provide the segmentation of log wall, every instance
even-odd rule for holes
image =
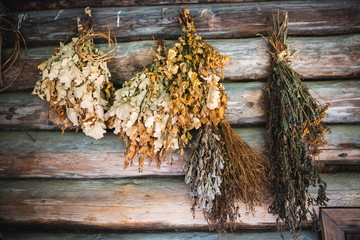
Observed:
[[[113,81],[118,87],[152,61],[153,38],[164,37],[170,47],[182,33],[177,18],[177,12],[182,4],[193,13],[199,34],[221,51],[230,56],[232,63],[226,66],[225,79],[225,89],[230,98],[226,114],[230,122],[243,139],[267,154],[269,150],[265,127],[265,114],[262,96],[262,89],[270,71],[270,62],[267,43],[257,34],[266,34],[266,23],[272,12],[279,10],[289,10],[290,48],[299,50],[299,57],[294,60],[293,67],[302,77],[314,96],[321,102],[331,102],[325,121],[331,131],[325,135],[328,143],[315,161],[322,166],[328,186],[329,206],[360,206],[360,70],[360,3],[356,1],[312,1],[208,0],[170,1],[164,0],[90,1],[36,0],[32,1],[14,0],[6,4],[12,11],[10,16],[23,34],[29,46],[26,65],[18,80],[5,92],[0,94],[0,228],[9,238],[66,239],[74,237],[74,233],[63,233],[49,236],[47,232],[32,235],[28,232],[17,233],[20,228],[71,231],[136,231],[186,232],[201,231],[206,233],[183,233],[179,235],[161,235],[188,238],[202,236],[208,239],[213,239],[201,212],[197,211],[194,219],[191,214],[191,199],[188,186],[184,183],[182,166],[188,153],[181,157],[175,152],[164,161],[159,170],[154,163],[147,163],[140,173],[137,163],[124,170],[125,146],[110,130],[102,140],[94,140],[81,132],[67,131],[63,135],[53,119],[48,119],[48,104],[30,93],[39,77],[37,65],[50,57],[52,52],[76,24],[76,17],[83,15],[83,8],[90,4],[94,17],[94,24],[104,31],[108,25],[119,43],[117,55],[109,64]],[[248,215],[245,208],[241,209],[241,222],[237,223],[235,236],[245,236],[243,232],[276,231],[276,216],[267,213],[270,197],[262,206],[258,206],[254,215]],[[2,53],[4,57],[10,52],[11,37],[4,37]],[[5,85],[16,73],[15,68],[2,77]],[[279,235],[269,233],[261,238],[276,239]],[[135,234],[125,233],[133,239],[140,238],[142,233]],[[91,234],[84,233],[79,239],[91,239]],[[256,239],[257,233],[248,233],[247,237]],[[97,46],[102,49],[104,45],[99,38]],[[309,227],[310,223],[306,222],[303,227]]]

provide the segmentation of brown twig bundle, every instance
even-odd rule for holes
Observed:
[[[231,185],[236,186],[234,194],[234,198],[243,202],[246,203],[250,211],[254,210],[254,206],[262,201],[267,192],[266,186],[268,182],[267,174],[269,167],[269,162],[266,156],[246,143],[234,130],[230,125],[226,119],[220,122],[221,134],[230,163],[229,164],[230,177],[227,181],[232,181]]]
[[[307,87],[303,84],[298,75],[290,66],[292,56],[288,47],[287,40],[288,18],[285,12],[284,20],[281,24],[279,13],[273,16],[273,21],[269,31],[269,39],[265,40],[271,45],[272,77],[268,79],[264,92],[267,115],[267,126],[272,154],[271,167],[273,186],[272,191],[274,200],[270,207],[271,212],[279,215],[279,219],[284,221],[296,239],[295,233],[300,227],[301,221],[306,220],[309,212],[313,219],[313,224],[317,223],[316,213],[312,207],[314,205],[324,205],[327,200],[325,193],[326,185],[321,179],[312,158],[311,157],[320,153],[319,148],[326,144],[324,137],[326,130],[322,120],[329,105],[320,105],[311,95]],[[309,194],[308,189],[311,186],[318,186],[318,196],[314,197]]]
[[[15,76],[9,82],[6,86],[1,88],[0,92],[4,91],[10,87],[16,80],[18,78],[24,67],[27,59],[27,45],[25,40],[20,31],[10,22],[3,17],[0,17],[1,23],[1,28],[7,30],[11,31],[14,33],[15,39],[14,46],[12,51],[10,55],[5,62],[1,64],[1,70],[0,74],[6,74],[12,67],[19,57],[21,48],[21,43],[20,43],[22,40],[24,47],[24,55],[23,60],[20,67],[19,67]],[[10,29],[7,28],[6,25],[10,26]]]
[[[95,30],[90,30],[84,35],[79,38],[75,43],[74,47],[75,51],[83,60],[91,62],[102,61],[107,61],[114,57],[115,56],[117,52],[117,48],[116,47],[117,43],[116,38],[112,39],[110,35],[110,29],[108,29],[108,33],[107,34],[100,32],[95,32]],[[93,52],[94,46],[93,38],[98,37],[98,36],[103,38],[107,40],[108,44],[107,48],[103,53],[102,55],[96,54],[98,53]],[[90,42],[90,45],[84,44],[84,42]],[[86,45],[87,49],[83,49]]]
[[[221,151],[221,154],[224,160],[224,166],[221,172],[221,187],[220,185],[221,194],[217,195],[214,200],[211,212],[205,213],[206,218],[216,229],[221,230],[231,227],[233,223],[237,220],[240,215],[239,202],[245,203],[247,211],[253,212],[256,205],[261,205],[264,199],[269,196],[269,192],[267,188],[268,182],[268,175],[269,163],[268,158],[245,142],[231,127],[225,118],[220,124],[218,131],[221,141],[218,142],[218,146]]]

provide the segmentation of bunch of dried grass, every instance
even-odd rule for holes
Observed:
[[[322,122],[328,105],[320,105],[311,95],[307,87],[303,84],[298,75],[290,66],[292,57],[287,42],[288,18],[285,12],[284,20],[281,24],[279,12],[273,19],[269,32],[269,39],[265,39],[271,46],[272,77],[267,82],[264,93],[267,115],[267,129],[272,153],[271,166],[271,172],[273,184],[272,192],[274,200],[270,207],[271,212],[279,215],[278,219],[283,220],[294,236],[302,221],[307,219],[307,214],[311,214],[315,225],[317,221],[317,217],[312,205],[325,205],[327,200],[325,193],[326,185],[321,179],[311,156],[321,153],[320,148],[327,143],[324,139],[326,128]],[[313,198],[308,191],[309,186],[318,186],[318,196]]]

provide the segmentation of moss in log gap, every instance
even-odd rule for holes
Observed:
[[[320,177],[313,158],[321,152],[320,148],[326,144],[324,136],[327,129],[322,122],[328,107],[327,103],[322,105],[311,96],[307,87],[303,84],[298,75],[291,67],[291,60],[294,55],[290,53],[287,41],[288,18],[285,12],[284,21],[280,24],[280,13],[273,15],[272,24],[269,28],[269,39],[265,39],[271,46],[272,75],[268,80],[264,89],[264,97],[267,120],[267,130],[272,154],[271,163],[272,192],[274,200],[270,207],[270,212],[278,215],[278,220],[283,220],[296,239],[296,233],[300,228],[301,221],[307,220],[307,215],[310,214],[313,221],[313,228],[319,231],[318,218],[313,207],[317,205],[326,205],[327,199],[325,192],[326,184]],[[315,198],[308,193],[309,186],[318,187],[318,194]]]

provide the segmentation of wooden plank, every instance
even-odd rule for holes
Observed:
[[[189,8],[194,17],[197,30],[204,38],[229,38],[252,37],[259,33],[265,34],[267,29],[267,21],[276,10],[285,10],[289,12],[289,35],[329,35],[349,33],[359,33],[360,27],[359,8],[360,4],[358,0],[340,1],[290,1],[250,3],[193,4],[183,6]],[[148,39],[163,37],[167,39],[175,39],[180,36],[181,30],[178,20],[179,5],[163,5],[161,6],[146,6],[99,8],[92,9],[94,23],[99,27],[99,31],[105,30],[109,27],[113,35],[121,41]],[[57,44],[60,39],[64,39],[76,24],[76,17],[83,16],[83,8],[72,9],[51,10],[43,11],[28,11],[14,12],[11,16],[29,45]]]
[[[219,234],[214,232],[199,232],[171,233],[167,232],[159,233],[100,233],[102,234],[94,233],[76,233],[60,232],[56,233],[52,232],[24,232],[23,229],[18,229],[22,232],[14,232],[4,233],[7,240],[75,240],[91,240],[96,239],[117,240],[122,239],[141,240],[145,239],[150,240],[163,240],[167,239],[176,240],[191,240],[195,239],[212,240],[219,240]],[[257,240],[261,239],[272,240],[278,240],[280,236],[279,232],[237,233],[230,233],[230,232],[225,235],[221,235],[230,239],[236,239]],[[318,239],[314,232],[306,229],[298,233],[299,239],[314,240]],[[292,239],[290,232],[284,232],[284,238],[288,240]]]
[[[82,229],[125,230],[156,231],[164,230],[171,231],[192,231],[209,229],[200,210],[196,210],[196,217],[193,218],[190,210],[191,206],[191,198],[189,194],[189,188],[184,182],[183,178],[140,178],[142,179],[72,180],[0,180],[0,224],[29,225],[42,228],[47,227],[51,228]],[[342,173],[323,176],[328,185],[329,206],[345,205],[349,206],[360,205],[360,193],[359,189],[360,173]],[[247,214],[243,205],[240,209],[242,222],[235,225],[237,230],[247,230],[272,229],[276,228],[276,216],[269,214],[267,210],[270,199],[261,206],[257,207],[255,214]]]
[[[10,129],[15,130],[28,129],[40,129],[44,130],[57,129],[60,128],[55,126],[56,120],[48,118],[48,104],[45,100],[41,100],[39,97],[26,92],[21,92],[17,93],[4,93],[0,95],[0,129]],[[360,80],[344,80],[342,81],[328,81],[306,82],[305,84],[310,88],[313,95],[321,102],[325,101],[331,104],[324,121],[329,124],[346,123],[351,123],[355,124],[360,122]],[[264,125],[266,120],[262,97],[262,89],[265,83],[259,82],[249,82],[245,83],[225,83],[225,90],[229,97],[227,113],[227,117],[231,124],[240,126],[247,125]]]
[[[349,207],[343,208],[331,208],[324,207],[326,208],[321,208],[321,216],[322,230],[323,228],[322,235],[324,240],[329,240],[334,239],[341,240],[352,239],[347,237],[348,234],[352,234],[357,235],[357,238],[360,237],[360,207],[353,208]]]
[[[186,153],[183,157],[174,152],[163,163],[160,169],[157,168],[155,163],[145,164],[142,172],[139,172],[137,161],[134,161],[134,166],[130,166],[123,170],[125,157],[125,144],[121,141],[116,141],[116,136],[111,133],[106,134],[104,138],[100,140],[95,140],[80,133],[72,133],[68,132],[63,137],[60,132],[36,132],[32,131],[28,132],[29,136],[24,132],[6,132],[2,131],[0,135],[0,178],[116,178],[159,175],[170,176],[184,175],[186,173],[182,169],[184,163],[184,158],[188,157],[190,153]],[[328,166],[349,166],[350,169],[356,170],[356,167],[360,165],[360,125],[350,126],[335,125],[330,128],[331,132],[326,134],[326,138],[329,143],[325,148],[322,154],[316,158],[316,162]],[[239,128],[235,130],[247,142],[258,149],[264,152],[268,152],[266,132],[264,128]],[[174,158],[173,164],[169,159]]]
[[[46,10],[62,9],[81,8],[85,8],[89,6],[93,8],[102,7],[116,7],[139,6],[166,5],[190,4],[209,3],[229,3],[256,2],[264,2],[270,0],[124,0],[120,1],[114,0],[89,0],[85,1],[71,0],[34,0],[30,1],[26,0],[15,0],[7,2],[3,4],[13,11]]]
[[[299,51],[299,56],[294,60],[293,67],[303,78],[310,79],[326,79],[347,78],[360,76],[360,35],[348,35],[344,36],[322,37],[290,38],[290,47]],[[270,70],[270,60],[267,52],[268,48],[266,42],[260,38],[252,39],[210,40],[208,42],[221,51],[229,55],[231,59],[232,64],[226,66],[225,81],[255,80],[269,78]],[[117,55],[108,65],[112,75],[112,81],[118,85],[132,77],[146,65],[152,61],[152,50],[154,46],[154,41],[140,41],[138,42],[119,43]],[[17,80],[9,90],[16,91],[33,89],[37,80],[41,78],[37,66],[51,56],[54,47],[29,48],[29,56],[23,71]],[[6,83],[13,78],[16,73],[16,66],[4,76],[4,82]],[[171,47],[175,41],[169,41],[167,46]],[[98,45],[103,49],[105,45]],[[22,62],[19,58],[18,65]]]
[[[322,236],[324,240],[336,239],[339,240],[345,240],[345,235],[344,233],[329,216],[325,213],[321,212],[322,217],[321,221],[322,225]]]

